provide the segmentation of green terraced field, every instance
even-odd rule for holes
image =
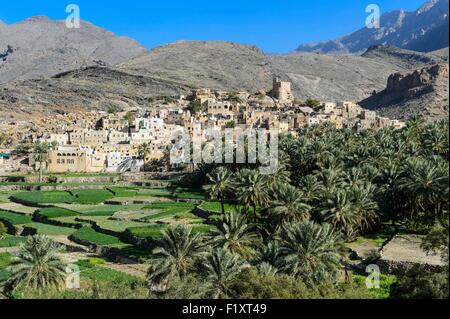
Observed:
[[[50,219],[55,218],[63,217],[76,216],[80,214],[74,211],[59,207],[50,207],[48,208],[43,208],[38,210],[37,213],[39,215]]]
[[[27,239],[26,237],[14,236],[8,235],[5,238],[1,239],[0,240],[0,248],[15,247],[17,247],[20,243],[24,243]]]
[[[107,190],[73,190],[69,192],[75,197],[72,202],[74,203],[85,204],[99,204],[105,201],[114,197],[114,195],[111,191]]]
[[[106,268],[100,265],[94,264],[87,260],[81,260],[76,263],[80,268],[81,273],[81,277],[87,278],[92,280],[110,282],[120,283],[127,284],[134,284],[141,283],[144,281],[141,279],[133,276],[122,272],[111,269]]]
[[[11,198],[20,202],[24,202],[33,205],[41,204],[46,203],[69,203],[73,202],[74,198],[69,192],[61,191],[32,191],[28,192],[24,192],[13,195]]]
[[[26,203],[31,205],[65,203],[69,204],[73,203],[84,204],[98,204],[103,202],[114,197],[113,193],[107,190],[72,190],[70,191],[35,191],[23,192],[13,195],[10,199],[20,202]]]
[[[152,239],[161,237],[161,232],[168,228],[168,224],[153,224],[155,225],[151,225],[144,227],[139,227],[129,228],[130,233],[137,237],[149,239]]]
[[[72,234],[72,233],[76,231],[76,229],[72,228],[58,226],[40,223],[34,222],[26,224],[22,225],[22,226],[31,228],[36,229],[37,233],[42,235],[55,236],[61,236],[59,235],[68,236]]]
[[[90,242],[100,246],[105,246],[117,244],[120,244],[121,242],[119,238],[112,236],[96,232],[95,230],[89,227],[84,227],[80,229],[75,231],[72,235],[72,236],[81,240],[89,241]]]
[[[32,217],[28,215],[24,215],[8,212],[4,211],[0,211],[0,220],[5,220],[13,225],[19,225],[26,224],[32,222]]]
[[[143,225],[147,225],[144,223],[131,221],[121,220],[110,220],[108,216],[83,216],[81,219],[95,222],[100,228],[113,231],[116,232],[122,232],[131,227],[138,227]]]
[[[199,206],[199,208],[200,208],[207,211],[216,212],[220,212],[222,211],[221,204],[220,202],[206,201]],[[225,212],[232,212],[236,210],[236,206],[234,205],[225,203],[224,206]]]
[[[198,189],[186,188],[178,187],[173,194],[174,198],[186,199],[203,200],[205,199],[205,195],[203,191],[204,190]]]
[[[191,203],[183,203],[170,202],[166,203],[156,203],[144,206],[144,209],[150,210],[154,211],[154,214],[145,218],[144,220],[149,221],[153,221],[162,220],[168,218],[174,217],[178,214],[190,213],[195,209],[195,205]]]

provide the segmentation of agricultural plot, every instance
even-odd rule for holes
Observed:
[[[76,231],[76,229],[67,227],[57,226],[48,224],[34,222],[26,224],[20,226],[35,229],[38,234],[50,236],[68,236],[72,234],[72,233]]]
[[[153,222],[167,219],[168,218],[172,218],[179,214],[190,213],[194,210],[195,206],[194,204],[181,202],[180,203],[174,202],[170,202],[168,203],[156,203],[144,206],[144,209],[153,213],[149,216],[144,218],[145,221],[151,221]]]
[[[174,199],[175,198],[182,199],[201,200],[205,200],[205,195],[203,191],[204,190],[198,189],[189,188],[177,187],[173,194]]]
[[[168,198],[172,197],[173,193],[173,190],[167,189],[147,189],[143,188],[145,189],[140,189],[139,188],[138,195],[142,195],[154,197],[164,197]]]
[[[205,201],[198,207],[206,211],[213,212],[222,212],[221,202],[207,201]],[[225,212],[231,212],[235,211],[237,207],[234,205],[226,203],[224,203],[224,206]]]
[[[71,236],[72,237],[80,240],[89,242],[95,244],[99,246],[107,246],[117,244],[121,244],[121,243],[120,239],[114,236],[112,236],[96,232],[95,230],[90,227],[84,227],[80,229],[75,231]]]
[[[0,203],[0,210],[15,212],[20,214],[31,215],[36,211],[36,208],[22,205],[17,203],[11,202],[3,202],[5,203]]]
[[[51,207],[47,208],[44,208],[40,209],[35,213],[43,217],[50,219],[63,217],[76,216],[80,214],[77,212],[63,208],[57,207]]]
[[[28,205],[50,204],[63,203],[69,204],[73,203],[84,204],[98,204],[103,202],[114,197],[113,193],[107,190],[74,190],[70,191],[38,191],[22,192],[11,196],[12,200],[20,203],[24,203]]]
[[[106,230],[110,230],[116,232],[122,232],[131,227],[138,227],[147,224],[140,222],[129,221],[123,220],[114,220],[107,216],[85,216],[81,218],[84,221],[90,221],[94,222],[101,228]]]
[[[73,199],[73,203],[86,204],[99,204],[104,202],[105,201],[114,197],[113,193],[107,190],[73,190],[69,192],[76,198]]]
[[[0,220],[3,220],[13,225],[20,225],[30,223],[32,222],[32,218],[31,216],[18,214],[4,211],[0,211]]]
[[[8,235],[2,239],[0,239],[0,248],[4,248],[15,247],[19,246],[19,244],[24,243],[27,239],[26,237],[14,236]]]
[[[69,192],[61,191],[32,191],[28,192],[23,192],[11,196],[11,200],[30,205],[48,204],[55,203],[69,203],[73,202],[74,198]]]
[[[118,283],[130,285],[142,283],[142,279],[119,271],[107,268],[102,263],[98,263],[95,259],[93,263],[91,260],[81,260],[76,263],[80,269],[81,277],[84,278],[97,281],[101,281]]]

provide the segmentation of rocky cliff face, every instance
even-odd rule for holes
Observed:
[[[419,51],[428,52],[440,49],[448,46],[449,26],[449,0],[430,0],[414,12],[406,12],[401,10],[387,13],[381,16],[380,29],[372,29],[364,28],[338,39],[319,43],[307,44],[303,44],[298,47],[297,51],[302,52],[342,53],[354,53],[363,51],[371,46],[379,44],[387,44],[402,48]]]
[[[417,88],[422,88],[431,87],[436,82],[448,77],[449,68],[447,64],[440,64],[414,71],[411,73],[397,73],[390,76],[388,80],[386,91],[387,94],[399,92],[403,92],[406,93]]]
[[[386,89],[364,100],[360,104],[365,107],[378,110],[381,113],[395,118],[406,119],[416,115],[421,115],[431,120],[448,117],[448,96],[449,64],[437,64],[407,73],[396,73],[391,75],[388,80]]]
[[[59,73],[80,68],[84,66],[99,65],[114,65],[144,53],[146,49],[134,40],[126,37],[119,37],[108,31],[93,25],[85,21],[81,21],[81,29],[71,29],[67,28],[64,21],[57,21],[51,20],[46,17],[35,17],[10,25],[0,22],[0,83],[5,83],[10,81],[52,76]]]

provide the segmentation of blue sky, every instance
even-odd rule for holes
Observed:
[[[3,0],[0,9],[0,19],[7,23],[13,23],[37,15],[46,15],[53,19],[66,19],[65,7],[69,4],[74,3],[79,5],[81,12],[81,18],[111,31],[119,35],[126,35],[134,38],[149,48],[179,40],[225,40],[256,45],[268,53],[289,52],[296,48],[300,43],[321,41],[335,38],[363,27],[367,16],[365,9],[368,4],[374,3],[378,5],[383,13],[401,8],[408,11],[416,10],[425,0],[253,0],[133,0],[31,0],[9,1]]]

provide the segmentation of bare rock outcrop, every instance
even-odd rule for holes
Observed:
[[[449,64],[442,63],[408,72],[403,72],[392,74],[388,79],[386,89],[360,102],[360,105],[366,108],[374,109],[387,116],[400,119],[407,119],[413,116],[419,115],[431,120],[448,117],[448,100]]]

